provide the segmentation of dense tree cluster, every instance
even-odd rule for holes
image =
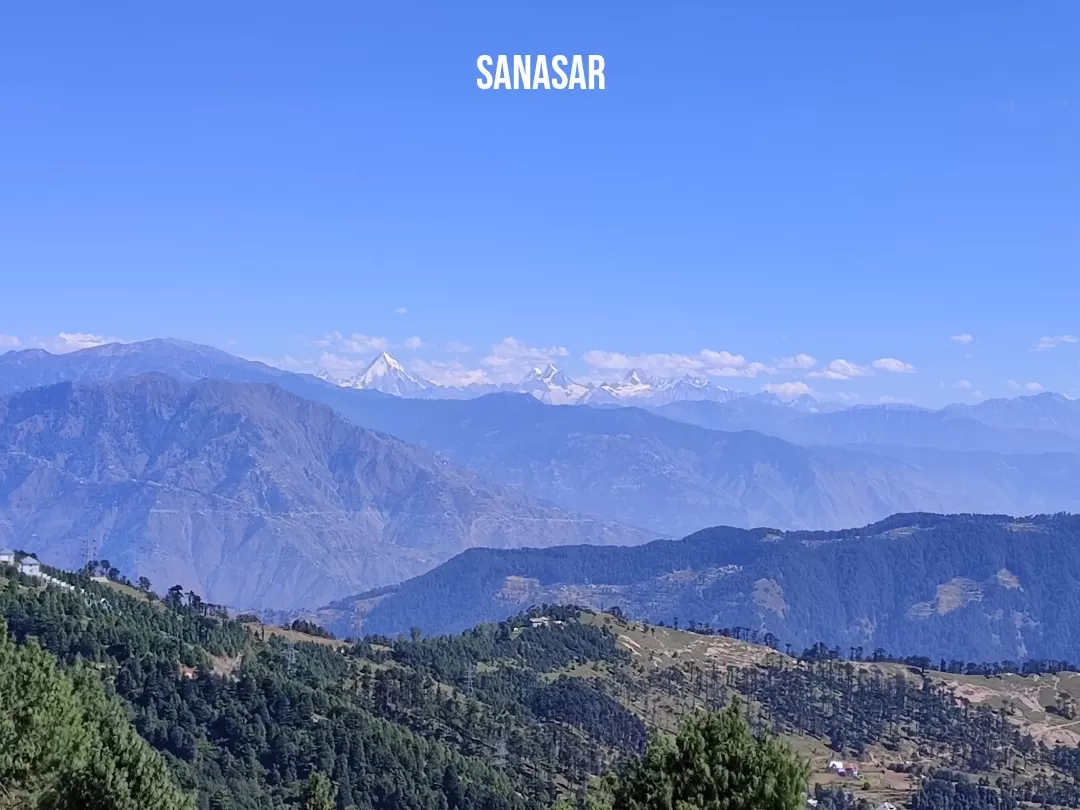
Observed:
[[[68,673],[57,667],[55,659],[33,642],[17,646],[0,622],[0,808],[36,808],[40,810],[189,810],[195,806],[191,798],[180,791],[164,759],[139,738],[120,707],[105,695],[99,678],[82,666]]]
[[[296,643],[280,636],[262,637],[177,586],[161,600],[92,582],[88,575],[65,576],[77,589],[44,588],[8,568],[0,582],[0,613],[9,627],[5,667],[19,655],[51,671],[50,711],[89,719],[76,745],[46,711],[42,734],[58,737],[31,758],[1,755],[0,784],[55,810],[97,809],[91,788],[152,790],[145,808],[180,808],[190,796],[197,810],[394,810],[420,807],[438,810],[540,810],[564,795],[581,807],[641,810],[684,808],[789,807],[805,778],[771,734],[800,733],[823,739],[845,755],[861,756],[872,745],[916,751],[918,756],[968,772],[1001,774],[979,782],[919,767],[918,810],[1011,810],[1018,801],[1080,807],[1080,749],[1041,747],[989,708],[964,704],[924,673],[929,660],[907,657],[905,669],[867,666],[821,644],[809,647],[800,661],[774,654],[766,666],[702,668],[693,658],[650,667],[626,653],[609,625],[573,607],[539,606],[507,621],[444,637],[368,637],[357,642],[338,642],[308,623],[291,626],[312,640]],[[866,810],[857,794],[819,788],[813,793],[821,810]],[[768,794],[755,794],[740,774],[747,765],[779,774]],[[0,709],[10,714],[9,681],[0,683]],[[15,732],[0,721],[0,752]],[[647,739],[645,721],[672,732]],[[42,803],[68,789],[69,805]],[[1013,777],[1028,763],[1038,766],[1022,779]],[[694,716],[676,732],[673,718]],[[750,631],[698,629],[742,636]],[[877,649],[866,659],[890,660]],[[125,809],[124,798],[102,806]]]

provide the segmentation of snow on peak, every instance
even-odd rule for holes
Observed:
[[[384,351],[378,355],[361,375],[362,379],[368,382],[372,381],[377,378],[395,374],[404,376],[411,377],[401,364],[393,357]]]
[[[341,383],[343,386],[365,390],[375,390],[397,396],[415,396],[429,389],[431,384],[409,373],[396,359],[386,352],[382,352],[368,365],[366,369],[351,379]]]
[[[641,369],[636,368],[628,371],[623,380],[624,385],[645,386],[652,386],[653,378]]]
[[[528,393],[541,400],[550,404],[569,404],[578,402],[589,391],[588,387],[574,381],[567,376],[553,365],[549,363],[542,368],[533,368],[516,387],[519,392]]]
[[[522,381],[523,384],[528,382],[535,381],[549,383],[561,378],[565,379],[565,376],[554,365],[549,363],[542,368],[538,367],[532,369]]]

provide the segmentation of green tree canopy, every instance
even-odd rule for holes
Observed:
[[[305,785],[302,810],[335,810],[336,789],[329,778],[321,772],[315,772],[309,778]]]
[[[4,623],[0,621],[0,808],[11,798],[15,806],[47,810],[189,810],[193,803],[178,790],[163,758],[140,738],[119,706],[104,694],[99,678],[83,669],[69,673],[56,666],[55,660],[35,643],[19,646],[12,643]]]
[[[754,736],[742,712],[742,704],[735,699],[722,713],[695,714],[686,721],[675,739],[655,737],[651,740],[645,756],[631,766],[615,784],[613,810],[798,810],[804,806],[810,768],[786,745],[771,735]]]

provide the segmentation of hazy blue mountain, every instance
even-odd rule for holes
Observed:
[[[0,546],[37,552],[45,562],[66,567],[81,566],[87,546],[92,557],[108,559],[132,577],[144,575],[163,590],[176,582],[214,602],[239,607],[280,607],[306,605],[413,576],[472,546],[508,547],[574,543],[640,542],[650,538],[638,531],[544,505],[485,481],[431,453],[352,424],[330,409],[273,386],[216,381],[183,382],[157,374],[93,385],[58,384],[0,398]]]
[[[678,423],[641,410],[546,406],[526,396],[497,395],[459,402],[358,398],[349,404],[348,415],[359,423],[443,453],[459,464],[516,489],[575,510],[602,516],[620,515],[621,521],[668,535],[680,535],[720,521],[741,526],[834,527],[878,519],[894,511],[939,508],[942,500],[937,482],[913,466],[885,456],[831,448],[810,450],[755,432],[718,432]]]
[[[632,616],[658,622],[749,628],[774,634],[799,649],[819,640],[846,649],[856,646],[943,657],[994,660],[1040,657],[1080,659],[1080,517],[1059,515],[1017,519],[1001,516],[908,514],[859,529],[831,532],[782,532],[771,529],[710,528],[678,541],[659,541],[632,548],[563,547],[558,549],[501,551],[473,549],[426,574],[383,592],[350,598],[313,614],[342,632],[392,633],[416,626],[430,633],[458,631],[475,623],[505,617],[531,604],[562,602],[594,607],[619,607]]]
[[[115,379],[150,369],[190,379],[201,375],[273,383],[307,399],[329,405],[352,422],[425,447],[516,492],[611,521],[643,527],[657,536],[680,536],[709,525],[770,525],[782,528],[835,528],[872,522],[893,513],[910,511],[1026,513],[1080,508],[1080,454],[1057,454],[1051,459],[1012,451],[1076,448],[1076,441],[1043,428],[992,427],[962,412],[887,407],[821,412],[811,400],[785,405],[772,396],[739,397],[727,402],[682,402],[659,409],[664,416],[633,408],[548,406],[527,395],[504,394],[458,401],[409,399],[340,387],[310,376],[287,373],[210,349],[174,341],[154,341],[86,350],[63,356],[18,352],[0,356],[0,383],[7,387],[57,379]],[[738,430],[720,431],[682,422],[668,416]],[[1067,414],[1070,400],[1046,399]],[[1044,400],[1033,396],[1017,408],[1028,410]],[[940,452],[912,452],[928,444],[948,448]],[[763,432],[741,430],[751,425]]]
[[[991,399],[975,405],[950,405],[946,410],[952,413],[971,417],[993,427],[1004,429],[1021,429],[1057,432],[1080,440],[1080,400],[1070,399],[1058,393],[1046,392],[1040,394],[1009,399]]]
[[[776,436],[784,425],[805,416],[805,410],[791,406],[772,397],[755,396],[734,399],[724,402],[700,401],[682,401],[651,409],[653,413],[673,420],[711,429],[725,431],[754,430]]]
[[[718,430],[755,430],[802,445],[867,445],[917,447],[931,447],[951,450],[1013,453],[1080,452],[1080,439],[1050,427],[1035,428],[1023,426],[1023,419],[1012,425],[1003,417],[996,427],[978,418],[977,413],[958,406],[937,410],[892,404],[854,407],[809,413],[779,403],[748,397],[728,402],[680,402],[652,410],[656,414],[679,421]],[[1017,409],[1025,412],[1031,405]]]
[[[774,434],[793,442],[805,445],[893,445],[967,451],[986,451],[1014,454],[1080,452],[1080,441],[1056,430],[1013,427],[994,427],[956,410],[930,410],[911,406],[880,405],[876,406],[859,406],[836,412],[800,416],[777,426]]]
[[[753,431],[721,432],[675,422],[641,410],[545,406],[527,397],[500,395],[459,402],[423,402],[370,397],[350,401],[347,413],[357,422],[430,448],[488,477],[563,506],[679,537],[705,525],[772,526],[783,528],[831,528],[868,523],[898,512],[1007,512],[1013,514],[1080,509],[1080,455],[1065,453],[1038,455],[943,451],[921,452],[921,448],[884,445],[857,447],[803,447]]]
[[[63,354],[54,354],[38,349],[10,351],[0,355],[0,395],[61,382],[108,382],[146,373],[159,372],[183,380],[211,378],[240,382],[278,382],[299,376],[259,362],[248,361],[212,347],[174,339],[154,339],[135,343],[112,343]],[[305,380],[314,386],[332,388],[331,384],[310,376]]]

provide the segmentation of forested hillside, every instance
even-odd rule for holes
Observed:
[[[603,800],[604,781],[643,754],[650,730],[667,735],[691,712],[722,707],[741,694],[751,728],[779,733],[810,763],[815,793],[829,808],[890,799],[923,810],[945,810],[956,794],[983,796],[982,803],[1024,800],[1080,807],[1080,790],[1072,774],[1080,768],[1072,725],[1080,684],[1056,674],[1057,694],[1048,698],[1041,674],[994,676],[955,662],[961,676],[931,671],[927,660],[891,663],[883,650],[862,661],[841,661],[840,651],[818,644],[797,655],[772,635],[748,644],[749,631],[699,632],[654,626],[571,607],[537,607],[505,622],[483,625],[457,636],[425,638],[420,633],[339,642],[317,627],[298,623],[288,630],[230,618],[174,588],[162,600],[123,585],[63,574],[76,588],[44,587],[6,568],[0,610],[10,635],[2,654],[34,660],[61,679],[90,679],[102,697],[120,701],[134,730],[159,754],[140,754],[152,771],[157,756],[170,772],[177,804],[189,793],[199,808],[471,808],[540,809],[588,791]],[[1015,711],[1028,684],[1044,697],[1041,715]],[[829,771],[828,763],[839,756],[862,764],[858,780]],[[1013,678],[994,692],[994,678]]]
[[[457,632],[478,622],[500,620],[534,603],[573,603],[598,608],[617,606],[631,616],[655,622],[744,627],[774,634],[801,649],[819,640],[845,649],[882,647],[911,654],[978,660],[1080,659],[1080,606],[1071,596],[1080,577],[1080,517],[1069,515],[1032,516],[907,514],[859,528],[828,532],[784,532],[772,529],[711,528],[677,541],[659,541],[632,548],[571,547],[506,551],[474,549],[399,587],[338,602],[312,614],[317,621],[342,633],[395,633],[416,625],[428,632]]]
[[[181,792],[163,758],[140,738],[117,702],[105,695],[99,676],[82,665],[67,672],[57,667],[55,658],[34,642],[17,646],[0,623],[0,808],[51,808],[57,810],[188,810],[195,807],[192,798]]]

